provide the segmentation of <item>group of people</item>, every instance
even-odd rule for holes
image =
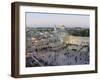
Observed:
[[[32,56],[33,56],[41,63],[45,66],[52,66],[67,65],[74,65],[85,64],[89,64],[89,46],[85,46],[79,45],[80,46],[77,45],[76,47],[79,47],[79,49],[74,48],[70,49],[67,47],[72,46],[74,45],[65,45],[60,47],[57,49],[56,47],[55,51],[52,47],[46,47],[39,49],[34,49],[33,53],[32,51]],[[32,62],[32,57],[31,60],[28,62]],[[33,62],[36,62],[34,60],[33,58]],[[75,48],[75,44],[74,46]]]

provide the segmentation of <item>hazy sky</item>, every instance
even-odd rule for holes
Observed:
[[[26,26],[29,27],[36,27],[34,26],[39,27],[51,27],[55,25],[65,25],[67,27],[83,27],[87,28],[91,25],[89,25],[90,21],[90,16],[89,15],[85,15],[71,14],[57,14],[43,13],[28,13],[30,12],[26,13]]]

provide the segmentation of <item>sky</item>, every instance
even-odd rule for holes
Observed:
[[[58,14],[52,13],[38,13],[30,12],[26,12],[25,16],[26,24],[27,27],[52,27],[56,25],[57,26],[63,25],[67,27],[80,27],[89,28],[90,24],[90,16],[89,15],[75,14],[62,14],[56,13]]]

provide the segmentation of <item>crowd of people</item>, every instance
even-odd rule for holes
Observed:
[[[26,66],[35,66],[33,65],[34,63],[38,66],[41,66],[41,65],[38,64],[34,59],[34,58],[38,60],[39,63],[43,64],[42,66],[54,66],[67,65],[76,65],[80,64],[78,65],[83,64],[89,64],[89,46],[87,45],[84,46],[80,45],[74,45],[68,44],[63,46],[62,46],[55,49],[51,47],[47,47],[39,49],[34,49],[34,51],[30,54],[32,54],[30,58],[28,56],[27,60],[27,64],[29,64]]]

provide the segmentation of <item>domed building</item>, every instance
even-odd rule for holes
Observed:
[[[61,42],[62,43],[66,43],[66,40],[68,40],[69,35],[67,31],[66,33],[65,26],[63,25],[59,26],[58,26],[56,30],[57,30],[57,34]]]

